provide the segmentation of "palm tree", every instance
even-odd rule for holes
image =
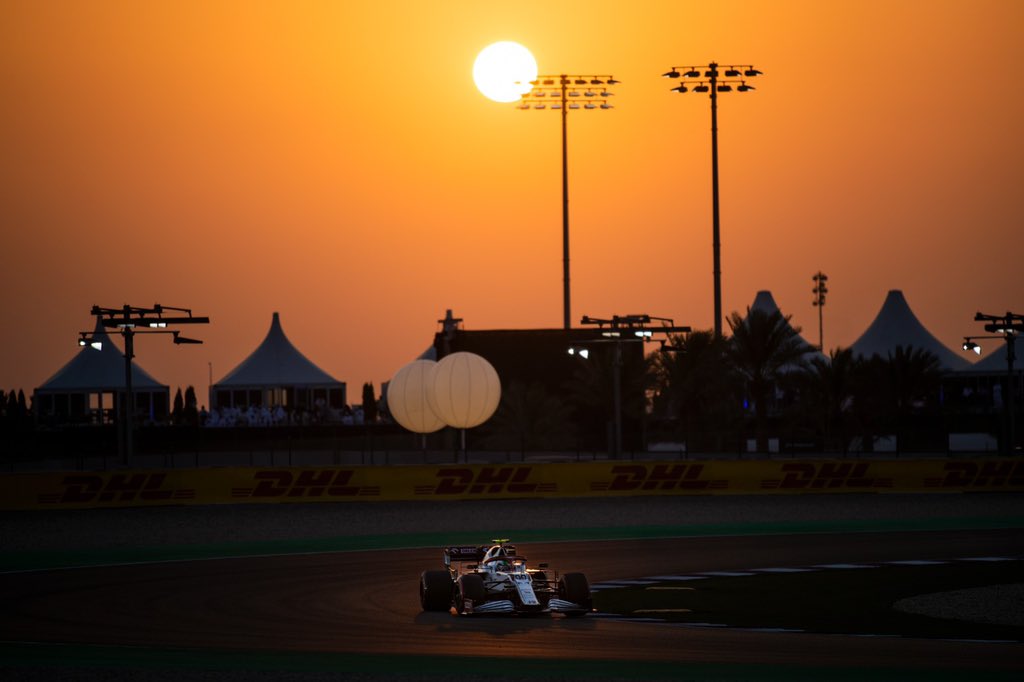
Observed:
[[[690,451],[706,449],[710,445],[715,451],[724,449],[723,436],[734,423],[739,403],[734,394],[732,372],[725,355],[726,342],[708,329],[670,337],[671,350],[653,355],[653,368],[658,388],[657,399],[663,414],[679,420],[680,434]]]
[[[848,447],[848,431],[847,426],[852,408],[855,378],[855,359],[851,348],[836,348],[831,351],[828,358],[817,356],[812,359],[805,375],[800,399],[806,413],[811,416],[823,438],[826,448],[831,445],[845,454]]]
[[[889,393],[889,407],[895,420],[898,450],[903,444],[903,430],[911,413],[919,409],[927,407],[937,399],[941,384],[941,365],[938,357],[926,349],[897,345],[888,355],[886,366],[887,386]]]
[[[887,406],[888,394],[886,361],[876,354],[870,357],[856,356],[851,367],[851,385],[852,399],[851,412],[855,426],[860,436],[860,449],[865,452],[873,452],[874,442],[879,434],[886,433],[888,429],[888,416],[890,411]]]
[[[770,312],[748,309],[746,318],[741,317],[738,312],[733,312],[728,321],[733,334],[726,352],[744,383],[747,395],[754,405],[757,446],[758,452],[768,452],[766,426],[769,403],[783,378],[790,374],[803,368],[803,356],[813,349],[799,337],[800,328],[795,328],[790,325],[791,316],[784,316],[777,310]]]

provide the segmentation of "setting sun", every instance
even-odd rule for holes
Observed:
[[[474,81],[481,93],[493,101],[506,103],[515,101],[531,89],[531,82],[537,78],[538,68],[536,61],[528,49],[517,43],[509,41],[502,41],[488,46],[481,51],[475,61],[473,71]]]

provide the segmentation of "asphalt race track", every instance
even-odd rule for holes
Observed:
[[[823,667],[846,670],[874,669],[922,671],[1024,671],[1024,644],[1015,644],[687,628],[587,618],[464,618],[420,611],[416,585],[421,570],[439,567],[439,548],[306,554],[16,572],[0,575],[0,641],[186,649],[448,656],[665,662],[684,664],[746,664]],[[585,570],[591,582],[657,575],[748,569],[755,566],[801,566],[839,562],[868,562],[996,556],[1024,557],[1024,533],[1017,529],[684,538],[519,544],[519,551],[533,564],[546,561],[561,571]]]

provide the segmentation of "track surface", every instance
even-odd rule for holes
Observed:
[[[0,578],[0,640],[211,649],[383,653],[730,663],[793,664],[815,666],[1024,671],[1024,645],[694,629],[593,619],[535,618],[465,618],[420,612],[417,595],[417,580],[422,569],[439,567],[440,550],[359,552],[118,566],[4,574]],[[862,562],[1002,555],[1024,556],[1024,533],[1019,530],[688,538],[661,540],[518,544],[531,563],[546,561],[561,571],[584,570],[592,582],[642,576],[845,562]]]

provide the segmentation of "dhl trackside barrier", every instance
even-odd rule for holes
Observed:
[[[0,475],[0,510],[149,506],[176,504],[215,504],[360,501],[445,500],[648,495],[998,491],[1024,491],[1024,458],[876,461],[823,460],[787,461],[697,461],[687,462],[621,461],[488,465],[453,465],[366,467],[252,468],[176,469],[103,472],[55,472]]]

